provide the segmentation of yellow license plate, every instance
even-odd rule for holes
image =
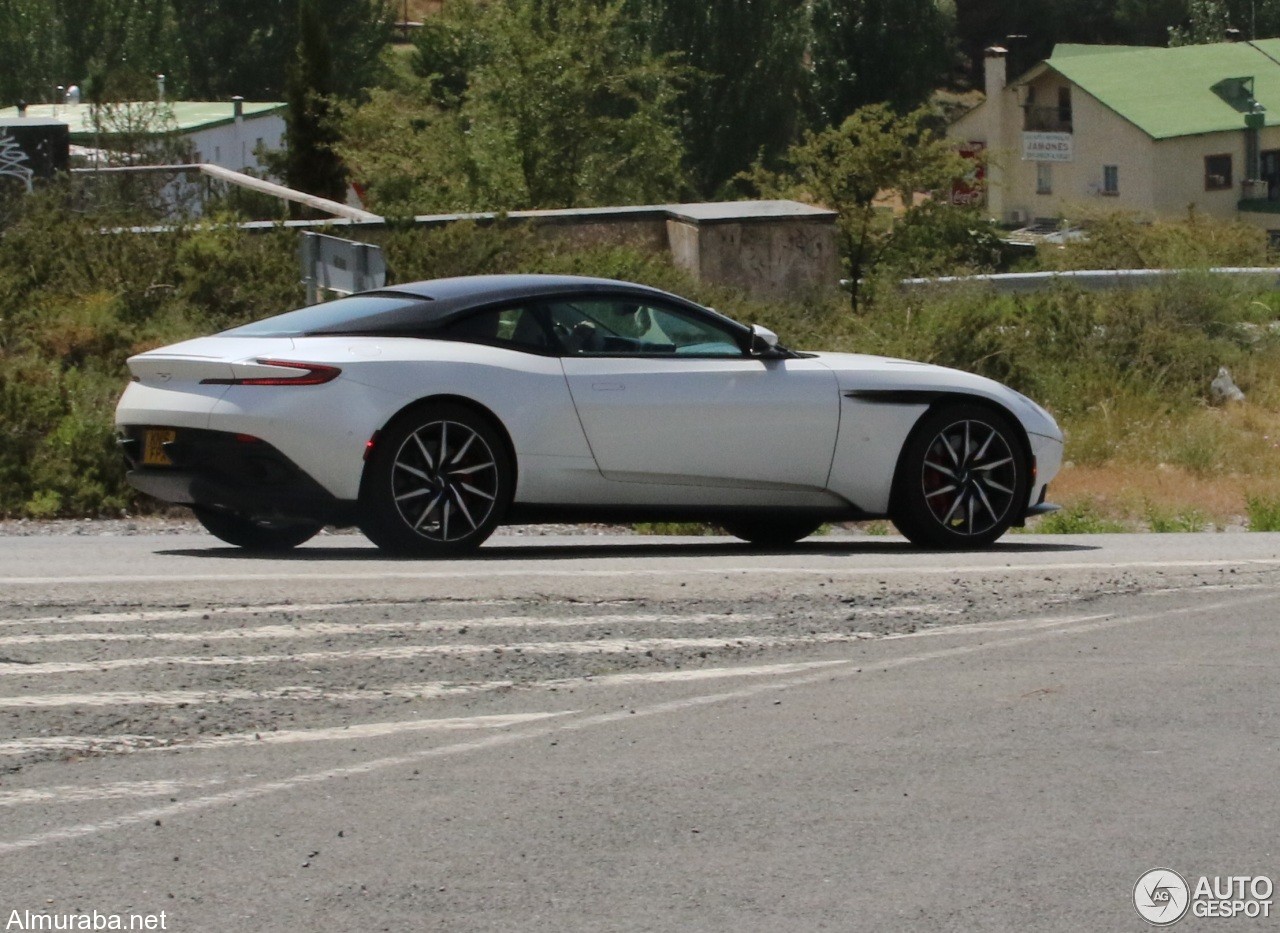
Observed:
[[[149,429],[145,431],[142,464],[148,466],[172,466],[172,461],[164,449],[163,445],[176,439],[176,431],[169,429]]]

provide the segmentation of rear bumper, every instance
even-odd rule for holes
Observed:
[[[131,426],[122,431],[119,441],[128,469],[126,480],[139,491],[170,504],[208,506],[260,518],[307,518],[330,524],[348,524],[354,520],[355,503],[340,501],[267,442],[229,433],[191,429],[177,429],[175,441],[163,445],[171,465],[148,465],[141,463],[142,433],[146,428]]]

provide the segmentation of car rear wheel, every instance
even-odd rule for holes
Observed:
[[[369,462],[361,497],[360,529],[382,549],[425,556],[444,556],[469,552],[488,538],[504,515],[513,493],[514,469],[502,439],[489,420],[469,408],[455,404],[437,404],[420,407],[397,418],[380,434]]]
[[[947,549],[967,549],[987,546],[1004,534],[1016,519],[1028,496],[1028,466],[1017,428],[1009,418],[993,410],[977,405],[952,405],[926,415],[908,440],[896,479],[893,515],[894,524],[911,542],[922,546]]]
[[[224,542],[244,549],[263,551],[287,551],[311,539],[321,530],[322,524],[304,520],[256,518],[229,511],[202,506],[191,506],[195,516],[207,531]]]
[[[762,518],[745,518],[721,524],[724,531],[753,545],[761,547],[784,547],[795,543],[811,535],[821,527],[822,522],[809,519],[789,518],[774,519]]]

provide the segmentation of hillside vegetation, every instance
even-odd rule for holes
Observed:
[[[1092,294],[1061,286],[1037,295],[996,297],[979,287],[902,292],[888,269],[867,287],[867,299],[856,314],[839,294],[824,301],[758,303],[732,290],[698,285],[662,258],[623,248],[580,249],[541,242],[525,227],[461,223],[431,232],[398,229],[381,236],[391,270],[399,280],[498,271],[566,272],[619,277],[681,292],[736,317],[775,329],[791,346],[889,354],[963,368],[998,378],[1049,406],[1067,429],[1069,462],[1060,489],[1078,525],[1100,517],[1170,528],[1229,523],[1280,495],[1280,344],[1276,295],[1251,291],[1203,271],[1191,271],[1151,289]],[[231,228],[184,228],[169,234],[106,233],[113,218],[70,213],[64,191],[55,189],[10,204],[0,262],[0,515],[37,517],[116,514],[144,507],[127,487],[111,430],[114,404],[128,377],[123,363],[129,354],[285,310],[301,303],[293,232],[280,228],[250,235]],[[1097,240],[1047,257],[1060,266],[1095,260],[1100,245],[1127,240],[1141,253],[1164,258],[1175,248],[1186,266],[1263,261],[1265,245],[1252,233],[1199,220],[1149,227],[1121,219],[1099,228]],[[1208,383],[1222,365],[1229,366],[1249,400],[1225,410],[1208,405]]]

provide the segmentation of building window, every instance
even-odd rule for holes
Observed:
[[[1039,195],[1047,195],[1052,194],[1052,163],[1038,162],[1036,165],[1036,193]]]
[[[1105,165],[1103,168],[1103,187],[1102,194],[1110,196],[1116,196],[1119,194],[1118,173],[1118,167],[1113,165]]]
[[[1071,91],[1070,86],[1060,86],[1058,89],[1058,120],[1063,126],[1070,127],[1072,119]]]
[[[1205,156],[1205,191],[1230,189],[1232,185],[1232,156],[1228,154]]]

